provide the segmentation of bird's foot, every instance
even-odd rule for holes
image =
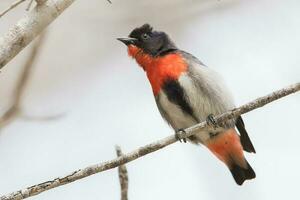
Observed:
[[[213,114],[209,114],[206,119],[208,125],[213,126],[211,127],[217,128],[217,123],[216,122]]]
[[[187,143],[185,142],[187,142],[186,137],[187,139],[186,133],[184,129],[179,129],[175,131],[175,135],[176,139],[180,141],[181,142]]]

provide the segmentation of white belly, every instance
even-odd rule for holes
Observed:
[[[175,131],[179,129],[184,129],[194,125],[198,123],[189,115],[183,112],[177,105],[172,102],[169,101],[165,93],[161,91],[159,95],[159,102],[156,102],[160,104],[159,106],[163,109],[165,113],[168,117],[164,116],[163,117],[165,118]],[[192,141],[190,142],[194,142],[199,143],[197,142],[203,143],[209,139],[210,137],[210,131],[200,131],[194,135],[197,139],[197,141]],[[161,113],[163,116],[162,112],[161,110]]]
[[[181,110],[179,106],[178,106],[172,102],[170,102],[168,98],[164,92],[162,90],[159,95],[159,102],[158,102],[163,109],[166,113],[169,118],[170,119],[166,119],[175,130],[185,128],[187,128],[197,123],[191,116],[185,113]]]

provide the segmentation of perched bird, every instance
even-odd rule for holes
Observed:
[[[127,38],[117,38],[128,47],[128,53],[143,69],[146,73],[151,85],[157,106],[162,116],[167,122],[176,132],[184,130],[186,128],[206,120],[214,124],[213,116],[223,113],[234,108],[234,101],[230,93],[219,75],[211,69],[206,66],[194,56],[177,48],[166,33],[154,30],[149,24],[144,24],[143,26],[135,28]],[[238,118],[227,122],[221,126],[211,130],[198,132],[186,139],[192,143],[204,145],[223,162],[227,165],[234,179],[238,185],[242,185],[245,180],[252,179],[256,176],[254,171],[247,161],[244,156],[243,150],[255,153],[255,150],[245,128],[242,118]],[[236,131],[235,126],[239,132],[240,136]]]

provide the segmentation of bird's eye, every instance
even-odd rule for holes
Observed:
[[[143,40],[146,40],[150,38],[150,37],[147,33],[143,33],[145,34],[141,34],[143,35],[141,36]]]

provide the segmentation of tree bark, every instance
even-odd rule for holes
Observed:
[[[31,11],[27,14],[20,20],[11,28],[9,30],[5,35],[0,38],[0,70],[24,48],[39,34],[53,21],[67,8],[76,0],[47,0],[45,3],[39,4]]]

